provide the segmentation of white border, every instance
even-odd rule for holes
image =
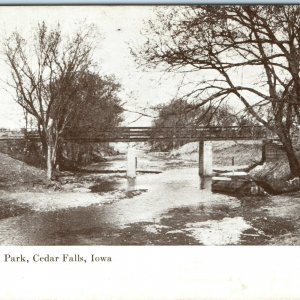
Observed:
[[[171,246],[165,247],[157,246],[135,247],[122,246],[118,247],[103,246],[93,247],[9,247],[1,246],[0,251],[0,299],[101,299],[196,299],[300,299],[300,254],[299,247],[237,247]],[[35,253],[60,256],[64,253],[81,255],[88,258],[92,253],[112,257],[112,263],[34,263],[31,258]],[[0,1],[0,4],[84,4],[84,1]],[[17,256],[22,254],[30,259],[29,263],[12,263],[4,262],[4,256],[7,252]],[[171,3],[167,1],[149,1],[143,1],[143,4],[156,4]],[[88,4],[107,4],[108,1],[88,0]],[[200,3],[220,4],[231,2],[218,0]],[[126,3],[121,1],[110,1],[110,4],[121,4]],[[125,1],[130,4],[141,4],[141,1]],[[173,5],[187,3],[182,1],[172,1]],[[299,3],[299,1],[280,1],[280,3]],[[264,1],[264,3],[275,3],[275,1]],[[250,3],[262,3],[257,0]]]

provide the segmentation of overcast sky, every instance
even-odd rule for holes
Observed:
[[[126,107],[132,110],[140,110],[160,103],[169,101],[176,93],[176,88],[178,81],[171,76],[163,75],[156,72],[142,72],[135,63],[133,58],[130,54],[128,44],[135,45],[143,41],[143,36],[139,33],[146,21],[154,17],[154,6],[78,6],[71,7],[53,6],[47,7],[43,6],[37,7],[0,7],[0,24],[1,28],[0,37],[1,41],[13,31],[17,30],[25,36],[29,35],[33,28],[39,21],[46,21],[47,24],[53,25],[59,22],[65,32],[71,33],[83,23],[87,24],[94,23],[99,31],[99,37],[96,41],[97,47],[95,54],[95,58],[101,69],[101,74],[112,74],[116,76],[121,83],[123,88],[122,95],[122,100],[128,102]],[[0,66],[1,70],[0,75],[0,127],[4,127],[15,128],[24,126],[22,110],[14,101],[11,95],[5,91],[8,72],[6,65],[4,63],[2,54],[0,54]],[[147,118],[142,118],[132,126],[150,125],[151,119]],[[139,116],[132,114],[127,116],[127,122],[128,124]]]

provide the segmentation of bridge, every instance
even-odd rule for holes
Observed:
[[[96,135],[84,137],[80,137],[76,136],[72,137],[65,137],[64,140],[81,142],[142,142],[164,140],[180,140],[190,142],[202,140],[208,141],[223,140],[249,140],[270,138],[271,134],[265,127],[259,126],[230,126],[226,127],[216,126],[200,126],[196,127],[186,126],[177,126],[175,127],[118,127],[108,130],[103,131],[99,130]],[[20,132],[14,132],[12,135],[9,131],[0,133],[0,140],[23,139],[39,139],[39,135],[36,131]]]
[[[274,139],[274,135],[264,127],[260,126],[230,126],[226,127],[218,126],[200,126],[196,127],[188,126],[177,126],[175,127],[117,127],[113,129],[103,131],[99,130],[96,135],[84,137],[67,137],[63,140],[70,141],[82,143],[103,142],[144,142],[166,140],[179,140],[189,142],[199,142],[199,177],[212,175],[212,141],[223,140],[253,140]],[[12,134],[5,132],[0,133],[0,141],[9,140],[39,140],[39,135],[35,130],[28,132],[15,132]],[[127,177],[136,177],[136,159],[134,151],[131,146],[128,146],[127,161]]]
[[[247,139],[261,139],[266,138],[268,133],[264,127],[258,126],[245,126],[241,127],[237,126],[225,127],[218,126],[210,127],[187,127],[182,126],[180,127],[118,127],[112,130],[102,131],[97,132],[97,135],[92,138],[88,137],[75,138],[69,137],[68,139],[74,139],[82,142],[86,141],[103,142],[141,142],[163,140],[179,140],[192,142],[193,141],[198,141],[201,139],[213,141],[212,140],[232,139],[236,140]]]

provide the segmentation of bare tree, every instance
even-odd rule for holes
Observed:
[[[44,153],[47,158],[47,175],[48,179],[52,179],[53,177],[57,153],[58,145],[65,129],[74,114],[80,107],[86,99],[81,93],[83,87],[81,83],[86,83],[85,77],[88,70],[92,65],[91,57],[93,49],[91,38],[94,32],[92,27],[79,31],[69,38],[64,38],[59,24],[53,29],[48,28],[45,23],[41,23],[37,27],[31,40],[27,40],[17,32],[13,33],[7,40],[5,44],[5,54],[8,65],[11,71],[11,79],[8,84],[15,90],[17,103],[37,120],[39,134],[42,141]]]
[[[251,6],[199,6],[171,8],[167,7],[160,9],[157,14],[157,19],[149,22],[144,34],[148,39],[140,49],[134,49],[133,53],[139,63],[148,67],[155,67],[162,66],[162,70],[169,72],[196,73],[193,89],[186,93],[185,97],[192,99],[200,106],[213,101],[233,100],[242,104],[248,114],[252,115],[257,121],[270,130],[276,133],[282,143],[287,154],[292,175],[300,177],[300,165],[292,143],[292,137],[295,126],[299,124],[300,84],[299,68],[300,60],[300,6]]]

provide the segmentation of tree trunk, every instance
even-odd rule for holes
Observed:
[[[295,177],[300,177],[300,165],[297,157],[294,151],[291,147],[287,146],[289,147],[285,147],[286,152],[290,168],[292,176]]]
[[[41,124],[38,124],[38,133],[41,140],[42,148],[42,152],[45,157],[47,157],[48,148],[47,141],[47,133],[44,129]]]
[[[56,153],[55,167],[57,170],[61,170],[61,165],[63,162],[62,146],[62,144],[58,144],[58,146],[56,151],[57,155]]]
[[[295,177],[300,177],[300,164],[294,149],[292,143],[291,139],[290,139],[284,135],[280,135],[281,143],[282,141],[283,145],[285,151],[287,155],[288,160],[291,173],[292,176]]]
[[[53,136],[49,142],[48,140],[47,158],[47,179],[49,180],[53,180],[55,179],[55,175],[57,159],[57,154],[56,156],[57,150],[53,141]]]
[[[52,146],[49,142],[48,144],[47,155],[47,178],[48,180],[52,180],[53,176],[53,167],[52,160],[53,144]]]
[[[47,178],[48,180],[52,180],[54,177],[55,156],[56,153],[54,145],[56,145],[54,143],[53,124],[53,120],[51,119],[50,118],[49,123],[47,129]]]

